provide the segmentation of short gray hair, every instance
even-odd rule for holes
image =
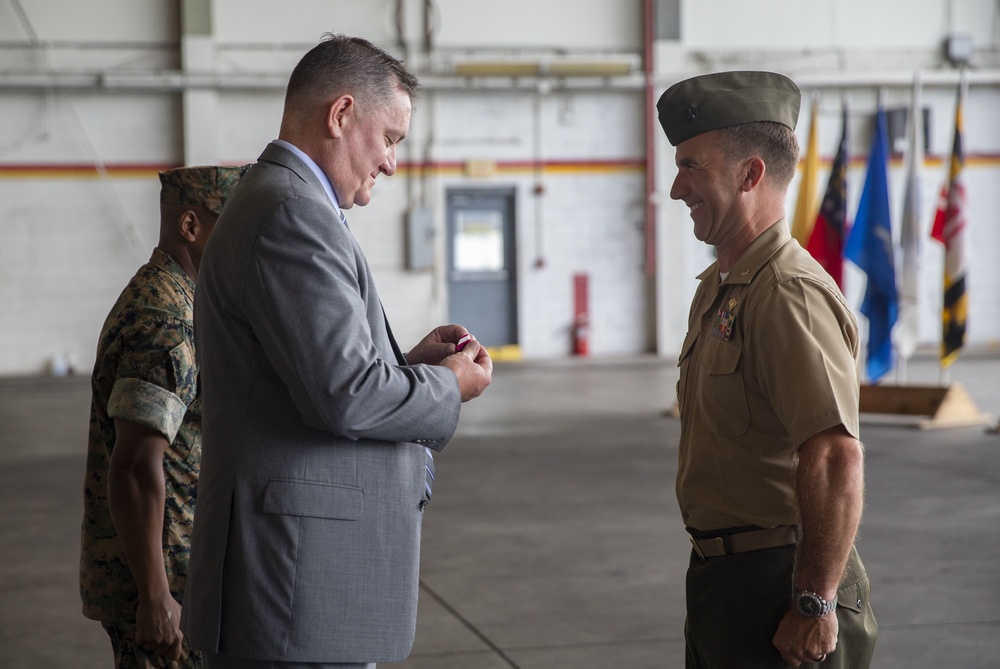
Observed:
[[[398,89],[404,91],[412,100],[416,98],[419,85],[417,78],[409,72],[399,60],[365,39],[339,34],[326,33],[321,42],[304,55],[292,72],[286,90],[285,107],[299,110],[344,94],[351,94],[361,102],[373,104],[385,104]]]
[[[765,174],[770,173],[776,185],[782,188],[787,188],[795,174],[800,152],[798,141],[794,131],[782,124],[773,122],[754,122],[727,127],[719,130],[722,148],[728,160],[739,162],[758,155],[764,162],[767,170]]]

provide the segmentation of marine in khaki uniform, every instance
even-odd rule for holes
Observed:
[[[791,238],[784,217],[786,191],[796,169],[799,148],[794,133],[801,97],[795,83],[780,74],[760,72],[724,72],[696,77],[674,84],[657,101],[660,122],[676,153],[677,174],[669,194],[689,207],[696,238],[715,247],[718,260],[700,275],[679,362],[678,400],[682,425],[676,493],[693,545],[687,577],[686,667],[697,669],[817,666],[862,669],[870,665],[878,630],[869,603],[870,585],[854,545],[863,505],[863,449],[859,437],[858,327],[834,280]]]
[[[201,454],[201,408],[192,328],[194,289],[202,252],[224,202],[248,166],[180,168],[161,173],[160,239],[148,263],[132,278],[107,317],[100,336],[92,379],[92,399],[84,496],[80,582],[84,616],[101,622],[110,636],[117,668],[204,666],[200,654],[190,651],[179,629],[180,603],[184,589]]]

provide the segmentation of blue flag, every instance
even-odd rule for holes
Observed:
[[[861,313],[867,317],[869,324],[866,372],[871,381],[875,382],[893,367],[893,349],[891,333],[898,316],[898,299],[896,287],[887,173],[888,156],[886,116],[880,104],[876,119],[876,129],[868,163],[867,174],[854,224],[845,248],[845,256],[867,274],[867,283]]]

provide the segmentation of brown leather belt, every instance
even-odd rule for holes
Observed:
[[[696,539],[689,535],[695,552],[700,558],[704,559],[780,547],[795,544],[799,538],[796,526],[779,526],[777,527],[736,533],[704,539]]]

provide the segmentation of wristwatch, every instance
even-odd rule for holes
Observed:
[[[814,592],[802,590],[797,592],[795,596],[795,603],[797,611],[803,616],[809,618],[816,618],[829,614],[835,610],[837,602],[836,596],[829,600],[824,600],[821,596]]]

